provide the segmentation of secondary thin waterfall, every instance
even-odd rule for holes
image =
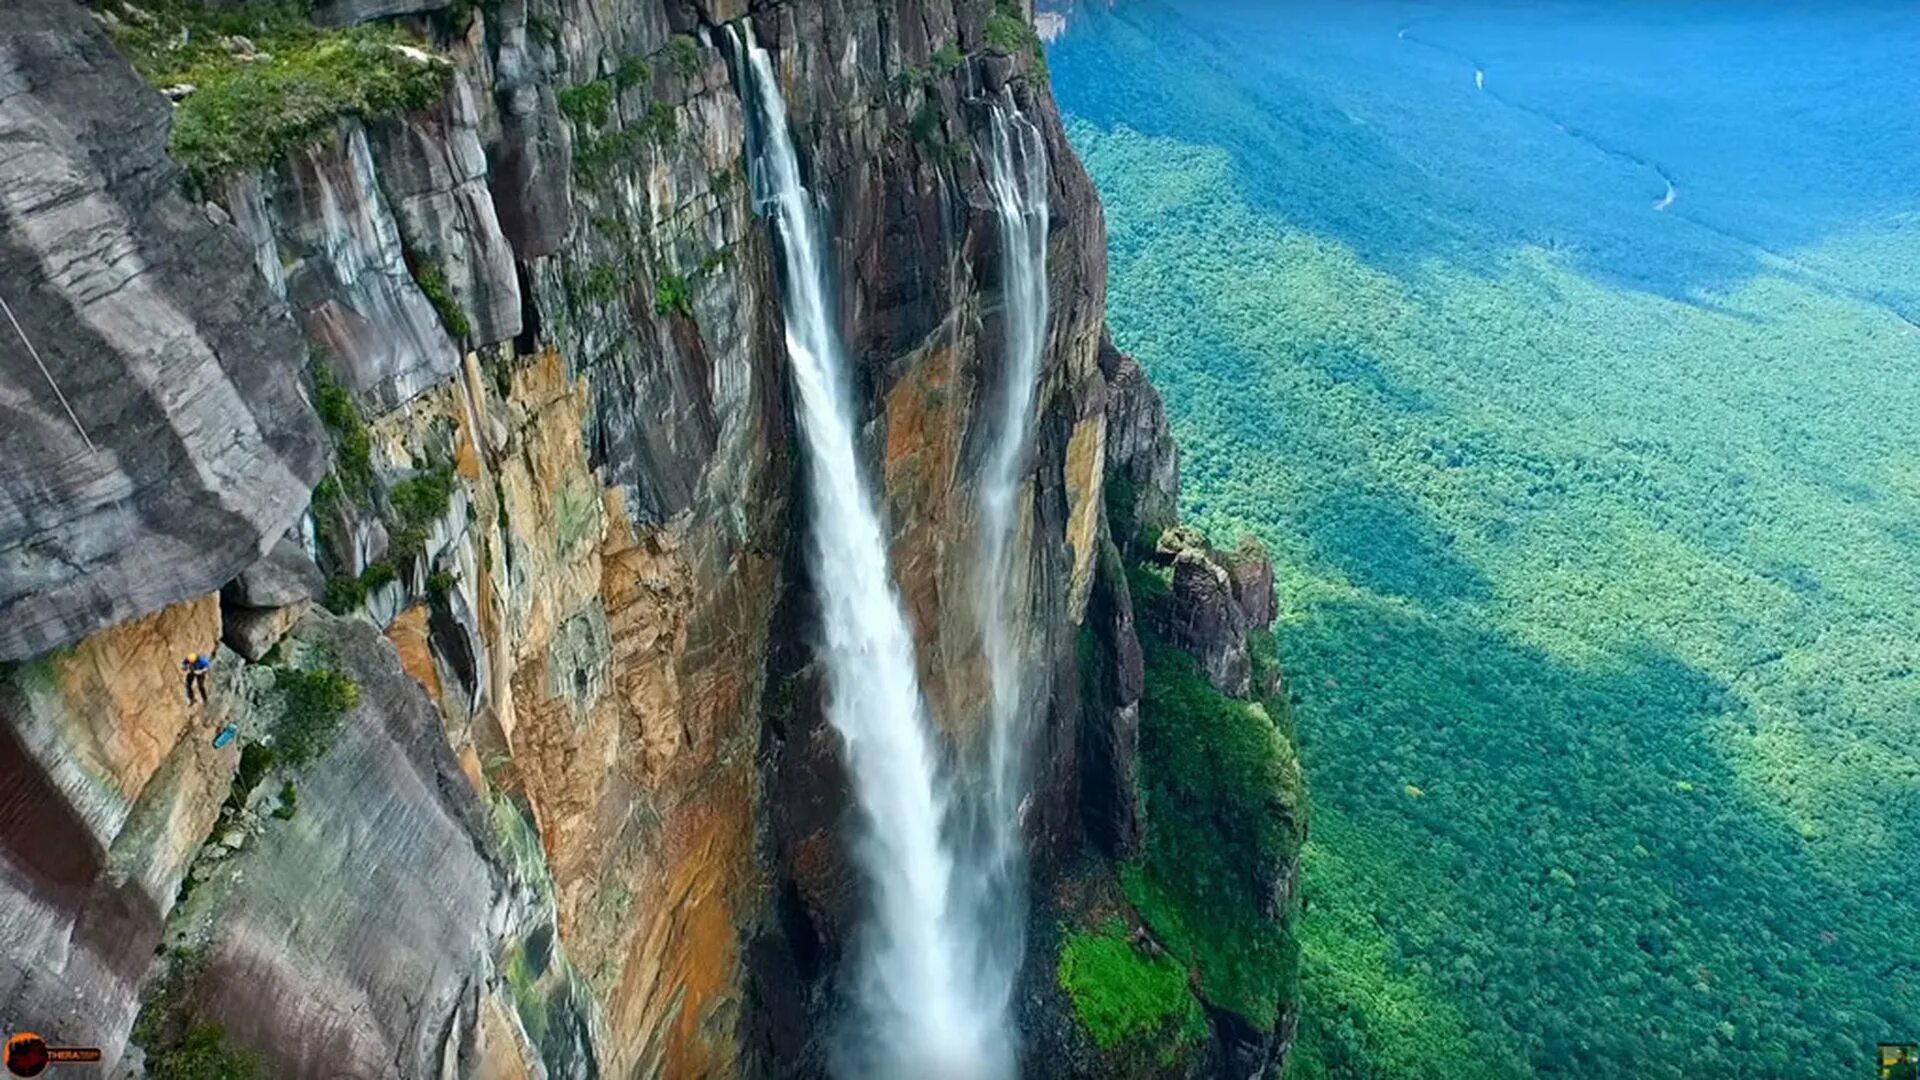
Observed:
[[[1049,215],[1047,158],[1042,134],[1019,110],[1009,89],[991,108],[985,159],[986,180],[997,214],[1001,254],[1005,353],[1001,406],[981,491],[980,556],[975,594],[990,683],[985,789],[980,853],[984,863],[971,878],[984,949],[976,977],[983,993],[1009,1000],[1024,950],[1023,850],[1019,813],[1026,789],[1026,752],[1029,740],[1024,651],[1012,631],[1021,614],[1015,607],[1026,580],[1014,558],[1021,522],[1017,508],[1030,447],[1034,396],[1044,351],[1049,299],[1046,266]]]
[[[756,205],[775,227],[782,260],[782,304],[796,410],[810,468],[811,568],[821,609],[820,655],[826,668],[829,719],[839,733],[863,826],[853,853],[870,886],[873,907],[856,964],[855,1028],[843,1042],[840,1071],[878,1077],[911,1077],[917,1080],[996,1080],[1011,1074],[1011,1043],[1002,1015],[982,1007],[972,973],[974,922],[955,904],[955,862],[943,836],[947,808],[916,673],[914,646],[889,575],[887,541],[859,465],[854,424],[846,396],[844,351],[830,311],[828,269],[810,195],[802,182],[784,102],[769,55],[749,38],[743,47],[736,36],[733,51],[743,57],[740,79],[756,145],[750,156]]]
[[[1011,563],[1013,543],[1019,523],[1015,512],[1031,437],[1033,401],[1045,343],[1049,302],[1046,263],[1048,236],[1048,164],[1042,135],[1015,106],[1010,93],[990,110],[990,138],[986,177],[995,205],[1001,237],[1006,361],[1001,414],[981,496],[983,556],[978,586],[993,697],[989,741],[990,780],[993,803],[1009,825],[1023,795],[1023,666],[1009,633],[1007,603],[1019,585]]]

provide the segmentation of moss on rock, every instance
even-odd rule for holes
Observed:
[[[440,98],[452,67],[394,26],[327,29],[312,24],[305,3],[250,3],[215,11],[193,0],[149,0],[136,10],[115,0],[94,0],[115,41],[146,80],[179,98],[169,148],[173,157],[203,180],[231,170],[272,165],[292,149],[326,133],[342,117],[375,118],[422,107]]]

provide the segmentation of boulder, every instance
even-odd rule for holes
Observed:
[[[1251,689],[1251,663],[1245,639],[1247,628],[1245,617],[1236,601],[1231,575],[1203,551],[1190,549],[1181,551],[1173,563],[1171,629],[1173,639],[1199,662],[1209,682],[1222,693],[1235,697],[1246,697]]]
[[[278,608],[320,598],[325,590],[325,578],[307,553],[293,542],[283,537],[269,551],[266,556],[245,570],[222,590],[223,605],[244,608]]]
[[[1234,595],[1249,629],[1265,629],[1271,625],[1277,614],[1272,565],[1267,553],[1254,537],[1243,535],[1234,552],[1225,555],[1224,560],[1232,580]]]
[[[223,610],[222,642],[251,662],[259,662],[278,644],[311,607],[312,601],[304,600],[283,607],[263,608],[227,608]]]

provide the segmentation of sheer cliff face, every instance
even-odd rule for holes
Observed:
[[[286,529],[301,512],[326,460],[322,431],[297,391],[297,369],[257,361],[302,351],[294,327],[251,271],[240,239],[179,192],[180,170],[164,157],[168,103],[147,89],[75,4],[10,4],[0,55],[0,139],[9,148],[0,163],[0,295],[14,318],[0,318],[6,344],[0,382],[5,417],[0,475],[0,661],[28,657],[177,600],[214,591],[259,555],[260,539]]]
[[[1053,177],[1048,340],[1033,453],[1017,519],[1018,624],[1040,720],[1034,798],[1025,822],[1043,881],[1091,835],[1113,853],[1138,842],[1138,651],[1115,562],[1103,492],[1112,452],[1147,505],[1172,524],[1174,469],[1163,416],[1128,361],[1103,351],[1104,239],[1097,199],[1066,143],[1035,59],[987,0],[762,4],[733,0],[324,1],[314,18],[336,27],[401,16],[449,66],[442,100],[402,116],[348,120],[261,170],[224,173],[190,190],[164,154],[167,102],[142,86],[86,11],[66,0],[26,0],[0,15],[0,127],[21,153],[0,164],[0,287],[97,449],[89,449],[30,357],[7,345],[0,381],[13,422],[0,431],[0,657],[23,661],[0,674],[0,1028],[31,1028],[138,1060],[128,1038],[146,986],[143,1033],[216,1022],[279,1075],[727,1075],[811,1072],[858,895],[844,856],[847,792],[811,660],[812,610],[773,254],[742,167],[745,128],[724,42],[748,26],[775,54],[811,183],[826,211],[867,456],[893,534],[892,557],[936,722],[962,740],[978,730],[988,693],[971,591],[977,492],[1000,388],[999,245],[977,154],[988,96],[1007,86],[1046,135]],[[313,761],[286,761],[302,671],[336,671],[359,689]],[[1119,661],[1120,691],[1087,696],[1076,645],[1083,624]],[[179,657],[220,641],[209,703],[180,697]],[[279,748],[265,772],[240,760],[254,741]],[[1224,615],[1195,634],[1236,638],[1248,625]]]

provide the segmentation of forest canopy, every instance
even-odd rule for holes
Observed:
[[[1882,173],[1847,177],[1851,220],[1773,174],[1828,175],[1834,165],[1794,160],[1791,140],[1733,147],[1756,122],[1692,146],[1649,125],[1633,70],[1607,75],[1605,49],[1698,27],[1621,26],[1583,10],[1600,56],[1566,86],[1524,66],[1526,25],[1500,38],[1476,9],[1438,26],[1394,19],[1396,9],[1141,3],[1080,19],[1050,55],[1070,134],[1107,204],[1113,333],[1163,390],[1181,446],[1186,515],[1217,537],[1253,530],[1275,555],[1281,600],[1278,646],[1291,688],[1313,817],[1300,936],[1305,1016],[1293,1076],[1870,1076],[1875,1040],[1920,1036],[1920,409],[1920,311],[1898,268],[1920,265],[1920,145],[1911,118],[1872,119],[1870,104],[1818,100],[1822,123],[1894,126],[1864,133]],[[1695,71],[1705,105],[1785,116],[1797,105],[1768,95],[1817,93],[1827,69],[1733,74]],[[1846,44],[1881,32],[1837,17],[1789,27],[1811,58],[1850,56],[1856,79],[1914,82]],[[1658,211],[1663,171],[1680,178],[1678,201]]]

